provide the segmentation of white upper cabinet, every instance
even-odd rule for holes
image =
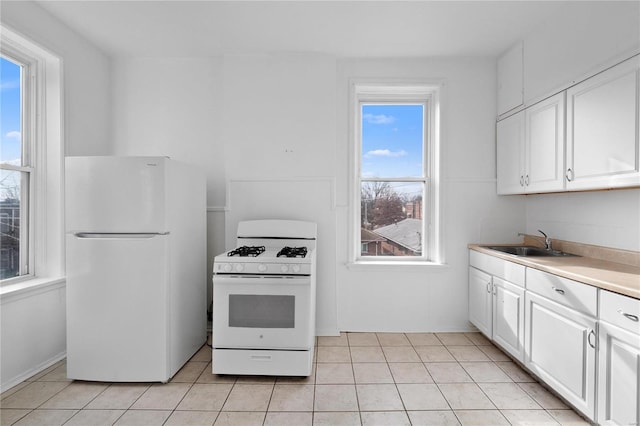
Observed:
[[[524,140],[525,136],[525,117],[524,110],[498,122],[496,131],[497,141],[497,193],[503,195],[524,193],[524,166],[525,144]]]
[[[523,104],[524,92],[523,79],[524,81],[523,64],[523,43],[521,42],[514,46],[498,58],[497,66],[498,82],[498,96],[497,103],[498,115],[503,114]]]
[[[543,192],[558,191],[564,189],[564,152],[565,130],[564,126],[565,108],[565,93],[560,93],[528,108],[525,112],[525,175],[524,180],[525,192]]]
[[[638,126],[640,122],[639,99],[639,85],[640,56],[636,56],[572,87],[567,90],[567,137],[566,186],[568,190],[601,189],[640,185],[640,150],[638,142]]]
[[[497,126],[497,166],[498,194],[516,194],[560,191],[564,189],[564,132],[565,100],[564,93],[559,93],[499,122]]]

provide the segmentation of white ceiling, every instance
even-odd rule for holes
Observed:
[[[571,15],[573,9],[587,7],[594,2],[562,1],[286,1],[152,1],[72,1],[40,0],[39,4],[58,19],[112,56],[208,56],[229,53],[247,53],[310,52],[355,57],[470,56],[496,56],[537,27],[545,24],[548,20]]]

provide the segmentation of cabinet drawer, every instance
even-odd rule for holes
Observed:
[[[640,300],[625,296],[605,290],[600,290],[600,306],[599,319],[620,327],[633,333],[640,334]]]
[[[526,289],[548,298],[561,304],[594,317],[597,315],[597,288],[535,269],[527,268],[526,273]]]
[[[521,265],[501,259],[497,257],[478,252],[474,250],[469,250],[470,265],[489,274],[503,279],[517,285],[524,287],[525,283],[525,267]]]

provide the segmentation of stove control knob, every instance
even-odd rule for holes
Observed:
[[[301,269],[300,265],[292,265],[292,271],[295,273],[299,273]]]
[[[242,264],[236,264],[235,267],[235,271],[238,272],[242,272],[244,269],[244,265]]]
[[[268,268],[267,269],[267,265],[263,264],[260,264],[257,266],[257,270],[260,272],[266,272]]]
[[[282,264],[284,265],[281,265],[280,269],[282,273],[286,273],[290,270],[289,269],[288,265]]]
[[[232,270],[232,265],[230,264],[223,264],[221,266],[225,273],[226,272],[231,272]]]

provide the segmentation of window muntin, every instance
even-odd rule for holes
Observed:
[[[391,85],[361,84],[355,83],[353,87],[354,111],[353,119],[354,152],[353,233],[353,261],[357,263],[418,262],[426,264],[441,263],[441,256],[439,246],[439,219],[438,156],[439,85]]]
[[[0,87],[1,93],[0,116],[0,214],[2,222],[0,226],[0,281],[29,275],[32,256],[30,237],[30,213],[29,208],[31,199],[34,170],[31,166],[32,150],[28,126],[34,121],[30,114],[34,110],[29,93],[29,73],[30,67],[28,62],[16,59],[3,51],[0,57]]]

